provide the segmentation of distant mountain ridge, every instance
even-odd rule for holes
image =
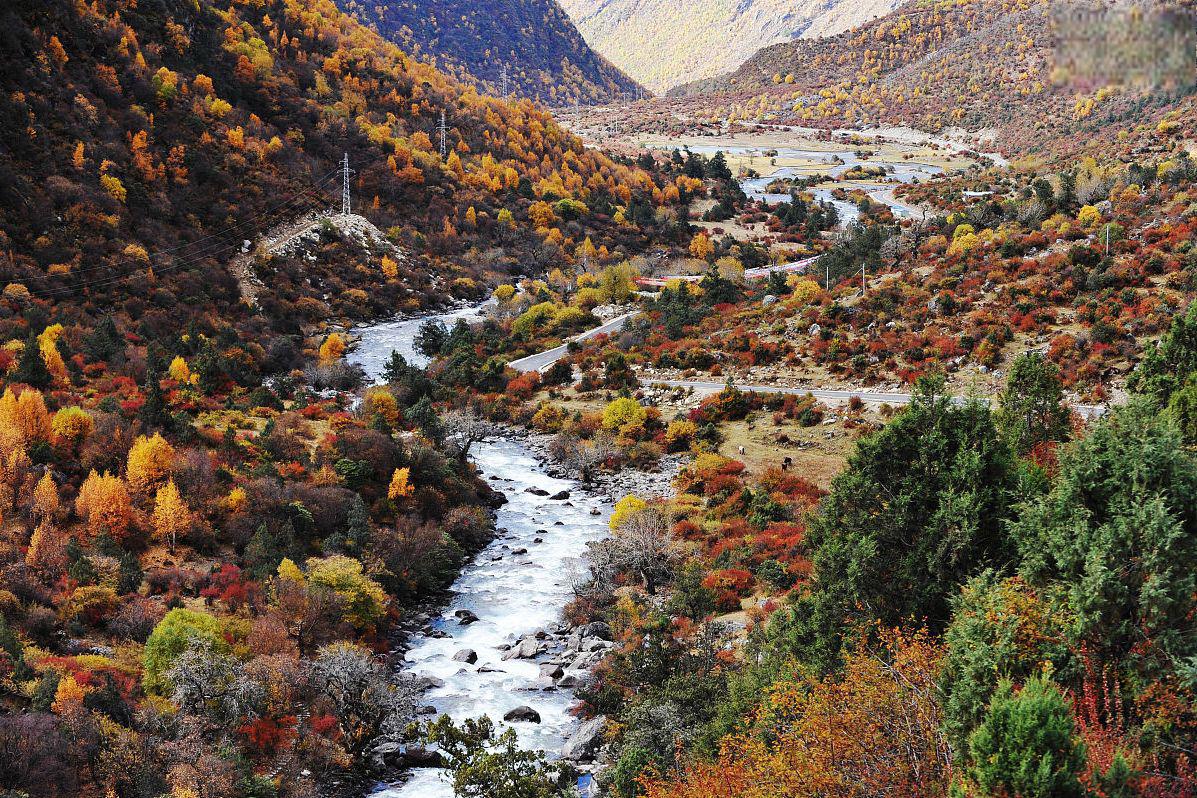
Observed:
[[[507,73],[507,88],[513,95],[533,98],[555,107],[576,103],[607,103],[639,96],[642,87],[590,47],[556,0],[335,0],[340,8],[392,40],[412,56],[434,62],[440,69],[463,81],[475,83],[484,93],[502,94],[504,67]]]
[[[982,132],[1012,153],[1036,149],[1057,150],[1071,138],[1073,145],[1114,130],[1142,127],[1145,134],[1170,111],[1192,105],[1192,79],[1150,84],[1116,69],[1099,81],[1060,58],[1057,43],[1065,31],[1058,14],[1071,7],[1053,0],[956,0],[950,3],[913,0],[888,14],[830,38],[796,40],[765,47],[732,72],[678,86],[669,92],[669,106],[679,117],[712,120],[754,121],[824,127],[858,127],[876,125],[908,125],[935,132],[948,128]],[[1133,0],[1148,9],[1131,16],[1128,5],[1110,7],[1096,18],[1100,29],[1118,30],[1128,42],[1150,42],[1153,64],[1192,63],[1191,41],[1173,27],[1191,25],[1192,15],[1183,3],[1174,4],[1176,16],[1152,13],[1148,0]],[[1095,58],[1105,50],[1093,45]]]
[[[834,35],[890,11],[898,5],[900,0],[704,0],[695,3],[684,0],[560,0],[589,44],[633,77],[658,92],[680,84],[733,71],[762,47],[796,38]]]

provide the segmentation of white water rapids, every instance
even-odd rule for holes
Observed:
[[[474,446],[472,459],[489,484],[506,495],[509,502],[497,511],[497,528],[505,531],[466,566],[452,586],[452,598],[430,625],[449,636],[440,638],[414,633],[405,659],[408,672],[443,680],[444,686],[430,689],[423,701],[456,720],[487,715],[501,730],[509,725],[516,729],[522,746],[555,754],[578,723],[568,711],[576,701],[571,690],[561,688],[544,692],[531,689],[541,672],[535,660],[515,659],[504,661],[499,646],[557,622],[571,595],[570,574],[580,570],[587,543],[605,537],[611,508],[607,500],[584,491],[577,481],[550,477],[530,450],[519,439],[503,437]],[[378,381],[392,349],[420,366],[428,360],[414,351],[412,341],[423,318],[386,322],[353,330],[360,343],[348,359],[363,366],[372,380]],[[445,770],[418,767],[405,783],[379,784],[371,798],[453,798]],[[503,714],[520,705],[531,706],[541,716],[541,723],[503,723]],[[451,326],[458,318],[477,319],[476,307],[449,312],[439,317]],[[525,492],[530,486],[552,493],[571,491],[570,500],[555,500]],[[475,664],[453,661],[452,656],[463,649],[473,649],[479,658]],[[469,609],[480,620],[461,626],[454,612]],[[527,549],[527,554],[512,554],[516,549]]]

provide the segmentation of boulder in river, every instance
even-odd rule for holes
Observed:
[[[541,715],[534,709],[526,705],[522,705],[506,712],[503,717],[503,721],[514,722],[522,722],[541,723]]]
[[[570,498],[571,494],[569,490],[562,490],[555,494],[550,497],[551,500],[565,500]]]
[[[546,676],[553,679],[558,679],[565,673],[559,664],[545,662],[540,665],[540,676]]]
[[[383,764],[394,768],[405,769],[419,767],[427,767],[444,768],[446,763],[440,752],[434,748],[416,745],[407,745],[393,742],[380,745],[374,750],[373,755],[376,764]]]
[[[611,630],[608,624],[602,621],[594,621],[584,625],[581,629],[581,633],[582,637],[588,637],[597,638],[603,640],[611,640]]]
[[[423,691],[428,689],[444,687],[445,683],[442,679],[430,676],[422,676],[414,680],[413,685],[417,691]]]
[[[526,659],[534,657],[542,650],[542,644],[534,637],[529,636],[523,639],[503,655],[503,660],[518,659]]]
[[[478,658],[477,653],[472,649],[462,649],[454,654],[452,658],[453,661],[464,662],[470,664],[476,663]]]
[[[454,612],[454,614],[459,620],[459,625],[469,625],[479,620],[478,616],[470,610],[464,609],[460,609]]]
[[[549,496],[549,492],[543,489],[534,487],[529,487],[523,492],[538,496]]]
[[[583,723],[567,740],[561,750],[561,758],[567,761],[578,763],[593,761],[596,753],[602,742],[602,734],[606,720],[604,716],[599,716]]]

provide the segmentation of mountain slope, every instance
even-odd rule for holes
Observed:
[[[588,42],[623,70],[655,90],[664,90],[681,83],[733,70],[763,46],[800,37],[832,35],[893,9],[898,0],[705,0],[699,4],[682,0],[561,0]]]
[[[487,97],[414,59],[323,0],[159,0],[154,3],[114,0],[85,4],[58,1],[0,9],[0,113],[13,123],[0,126],[0,246],[11,255],[0,261],[0,283],[19,295],[100,314],[126,303],[134,320],[162,330],[206,313],[224,323],[244,313],[227,261],[259,233],[311,210],[340,206],[339,162],[346,151],[352,160],[354,207],[414,254],[403,275],[384,274],[377,261],[312,264],[323,275],[292,287],[361,315],[410,310],[441,297],[426,282],[432,272],[451,279],[564,262],[587,235],[613,253],[635,249],[648,229],[612,222],[618,206],[659,204],[661,194],[650,175],[589,150],[530,102],[509,104]],[[588,210],[563,230],[536,230],[526,222],[528,206],[541,197],[577,199]],[[316,306],[298,312],[287,299],[268,315],[286,324],[323,312]],[[443,110],[449,118],[448,158],[438,152],[436,126]],[[270,284],[281,296],[296,297],[290,286]],[[130,292],[129,287],[150,282],[151,290]]]
[[[374,27],[412,55],[433,60],[437,66],[462,80],[476,80],[483,90],[499,96],[503,87],[503,69],[507,69],[509,90],[554,105],[580,103],[605,103],[635,96],[641,90],[637,83],[591,49],[556,0],[393,0],[383,3],[366,0],[337,0],[342,9]]]
[[[948,127],[987,130],[1011,153],[1047,146],[1057,151],[1071,139],[1079,142],[1135,121],[1147,123],[1184,103],[1192,90],[1192,18],[1182,4],[1152,5],[1133,12],[1128,4],[1101,10],[1089,19],[1094,30],[1081,39],[1072,19],[1058,16],[1066,6],[1047,0],[960,0],[951,4],[914,0],[881,18],[834,37],[788,42],[764,48],[732,73],[680,86],[670,93],[676,109],[704,118],[766,121],[830,127],[872,125],[910,125],[935,132]],[[1131,70],[1134,50],[1153,52],[1148,70]],[[1070,35],[1097,57],[1089,57],[1058,46]],[[1187,78],[1166,75],[1171,63],[1188,63]],[[1121,41],[1097,42],[1102,31],[1116,31]]]

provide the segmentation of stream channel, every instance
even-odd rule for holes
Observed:
[[[551,477],[532,449],[521,438],[501,434],[472,448],[472,461],[489,484],[509,499],[497,512],[498,537],[467,564],[453,584],[448,602],[431,619],[428,626],[410,636],[404,662],[409,673],[435,680],[422,701],[457,721],[488,714],[500,733],[508,726],[515,728],[522,746],[556,755],[579,723],[569,710],[576,702],[572,688],[537,689],[542,655],[534,659],[503,659],[504,652],[523,635],[553,628],[560,621],[563,608],[572,597],[571,574],[580,572],[588,543],[605,537],[612,507],[608,499],[584,489],[578,481]],[[414,351],[413,340],[425,317],[384,322],[352,330],[360,342],[348,359],[365,369],[370,380],[377,383],[393,349],[418,366],[427,364],[427,358]],[[436,768],[415,768],[406,782],[377,785],[370,798],[453,798],[447,771]],[[504,713],[519,706],[529,706],[539,714],[541,722],[503,722]],[[458,319],[473,320],[480,316],[478,307],[459,309],[435,316],[451,327]],[[452,658],[465,648],[477,653],[477,663],[468,664]],[[458,612],[472,612],[479,620],[462,625]],[[583,672],[565,666],[566,675],[583,676]],[[564,490],[570,492],[570,499],[550,499]]]

